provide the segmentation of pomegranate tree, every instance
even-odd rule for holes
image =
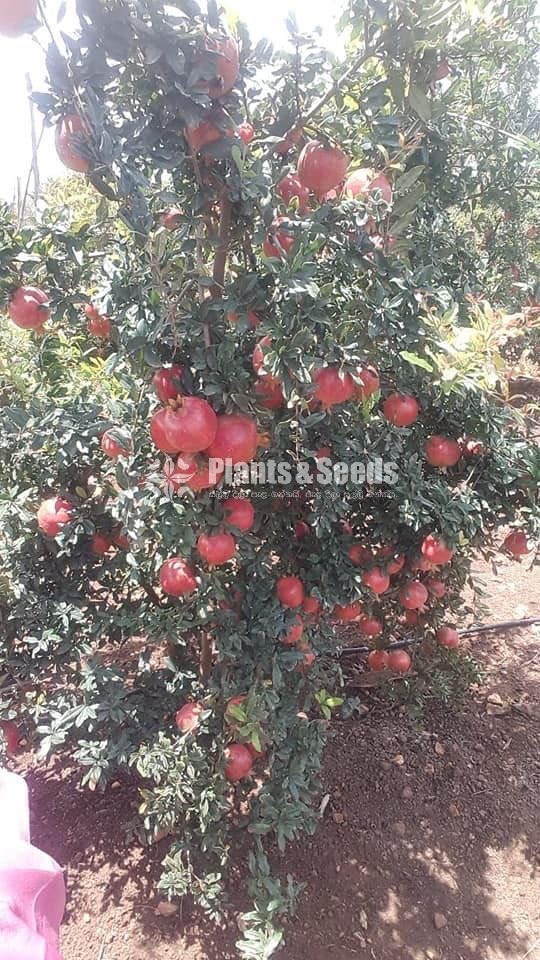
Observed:
[[[214,918],[226,900],[229,850],[245,851],[254,903],[241,920],[243,957],[268,958],[279,941],[279,920],[294,898],[294,887],[271,875],[268,853],[319,822],[319,775],[329,718],[344,698],[339,657],[345,638],[366,650],[370,682],[394,690],[453,690],[468,670],[467,642],[455,646],[464,592],[476,554],[533,563],[539,538],[538,449],[506,400],[498,365],[489,365],[471,333],[479,302],[516,312],[533,301],[534,201],[522,188],[530,179],[534,92],[528,21],[522,9],[481,20],[450,8],[435,19],[408,0],[398,6],[348,2],[343,57],[329,54],[295,31],[284,56],[219,17],[216,3],[155,4],[155,0],[86,4],[73,41],[49,53],[49,88],[37,97],[66,167],[80,174],[76,191],[94,190],[105,199],[83,215],[40,202],[28,217],[0,208],[0,300],[2,305],[0,383],[2,511],[0,516],[2,715],[28,738],[80,760],[84,783],[99,790],[121,770],[143,812],[143,830],[163,865],[162,889],[172,898],[182,891]],[[470,50],[492,50],[496,71]],[[17,31],[27,7],[15,2]],[[519,98],[507,76],[520,75]],[[354,723],[356,701],[345,704]]]

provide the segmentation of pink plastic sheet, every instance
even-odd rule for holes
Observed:
[[[59,929],[65,906],[65,888],[62,870],[50,856],[30,844],[28,791],[25,781],[15,774],[0,767],[0,960],[61,960],[59,949]]]

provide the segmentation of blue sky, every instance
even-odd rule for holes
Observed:
[[[30,126],[25,74],[29,72],[34,89],[38,90],[44,87],[44,48],[47,43],[47,32],[42,28],[33,38],[23,37],[13,40],[0,38],[0,117],[4,148],[0,158],[0,196],[8,200],[14,197],[19,176],[24,190],[30,163]],[[288,12],[293,9],[301,28],[307,29],[322,26],[328,45],[334,45],[335,39],[331,26],[330,11],[334,5],[326,0],[271,0],[269,6],[256,0],[231,0],[227,7],[237,12],[247,23],[254,37],[267,36],[278,45],[286,36],[284,22]],[[39,163],[42,179],[65,172],[55,155],[52,131],[48,130],[44,135],[39,155]],[[55,24],[60,0],[45,0],[49,23]],[[41,116],[38,112],[36,119],[41,129]],[[68,4],[68,15],[74,4],[71,0]]]

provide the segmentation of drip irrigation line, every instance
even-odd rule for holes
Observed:
[[[467,637],[483,633],[494,631],[499,631],[525,627],[540,623],[540,617],[504,621],[486,625],[479,625],[457,631],[460,637]],[[409,637],[397,640],[380,649],[389,651],[406,648],[412,646],[420,641],[420,637]],[[364,644],[363,645],[353,646],[343,649],[338,656],[339,660],[340,658],[352,655],[371,652],[374,648]]]

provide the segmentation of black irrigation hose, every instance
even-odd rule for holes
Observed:
[[[467,637],[487,632],[505,630],[516,628],[520,628],[540,623],[540,617],[517,620],[509,620],[487,625],[474,626],[463,630],[458,631],[460,637]],[[377,648],[389,651],[393,650],[402,649],[413,645],[418,642],[420,638],[416,637],[410,637],[397,640],[382,648]],[[367,645],[361,645],[348,647],[342,650],[338,656],[339,659],[346,656],[370,652],[374,648]]]

